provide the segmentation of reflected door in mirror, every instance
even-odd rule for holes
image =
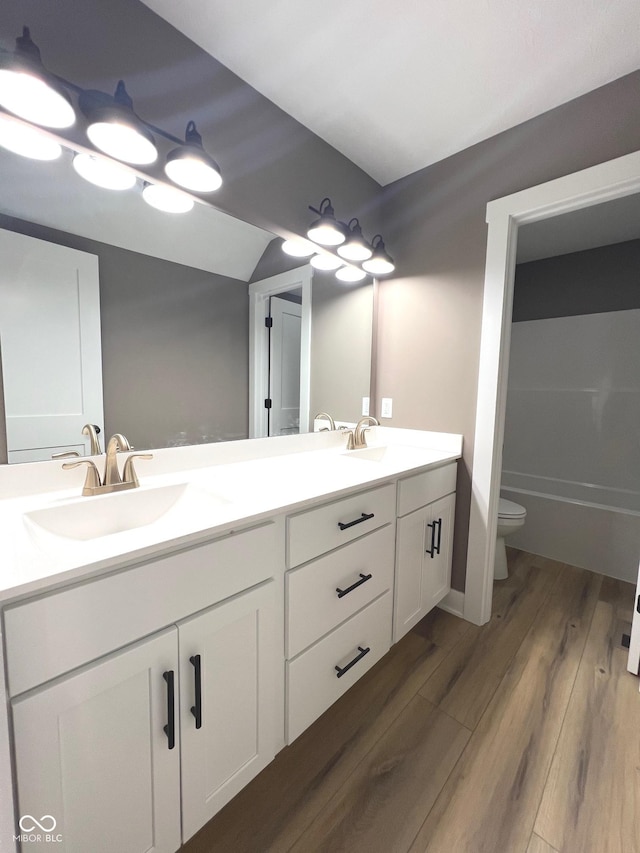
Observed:
[[[85,423],[103,424],[103,411],[98,258],[93,255],[5,230],[0,230],[0,329],[8,462],[23,462],[50,459],[54,452],[76,449],[82,456],[86,451],[82,428]]]
[[[290,301],[276,296],[271,298],[270,303],[271,326],[269,331],[270,351],[269,376],[271,407],[269,411],[269,436],[297,434],[300,430],[300,359],[302,306],[300,302]]]

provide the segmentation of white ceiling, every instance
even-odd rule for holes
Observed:
[[[384,185],[633,71],[640,67],[640,2],[636,0],[372,0],[179,0],[142,0],[150,7],[217,59]]]

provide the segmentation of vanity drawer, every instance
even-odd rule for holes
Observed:
[[[388,589],[392,589],[394,573],[395,529],[393,525],[388,525],[302,567],[289,572],[286,577],[287,625],[287,657],[291,658],[344,621]]]
[[[363,535],[392,521],[395,515],[395,486],[391,484],[326,504],[288,518],[288,564],[290,568],[297,566]]]
[[[255,585],[281,571],[283,562],[281,527],[272,521],[258,526],[87,582],[7,608],[5,612],[5,631],[10,695],[14,696],[100,657]]]
[[[287,664],[287,742],[291,743],[316,719],[345,692],[389,650],[391,639],[392,602],[391,591],[384,594],[316,644]],[[335,666],[341,667],[344,673],[340,678]],[[370,649],[365,655],[361,653],[366,649]]]
[[[403,516],[444,496],[456,491],[457,463],[455,462],[400,480],[398,484],[398,516]]]

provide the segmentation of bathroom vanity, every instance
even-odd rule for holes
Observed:
[[[59,462],[12,467],[1,472],[0,530],[5,544],[0,580],[4,702],[0,714],[1,849],[54,849],[77,852],[175,851],[386,653],[387,649],[449,592],[457,459],[461,456],[461,436],[375,427],[369,434],[369,447],[346,452],[344,434],[333,432],[154,451],[154,460],[140,465],[141,488],[125,493],[81,498],[82,472],[61,471]]]

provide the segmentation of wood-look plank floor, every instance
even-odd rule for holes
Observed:
[[[521,552],[509,550],[510,578],[495,584],[492,620],[480,629],[437,609],[418,625],[345,695],[182,848],[182,853],[314,853],[408,853],[640,853],[640,697],[637,678],[626,672],[626,651],[620,648],[620,626],[630,619],[635,589],[629,584]]]

